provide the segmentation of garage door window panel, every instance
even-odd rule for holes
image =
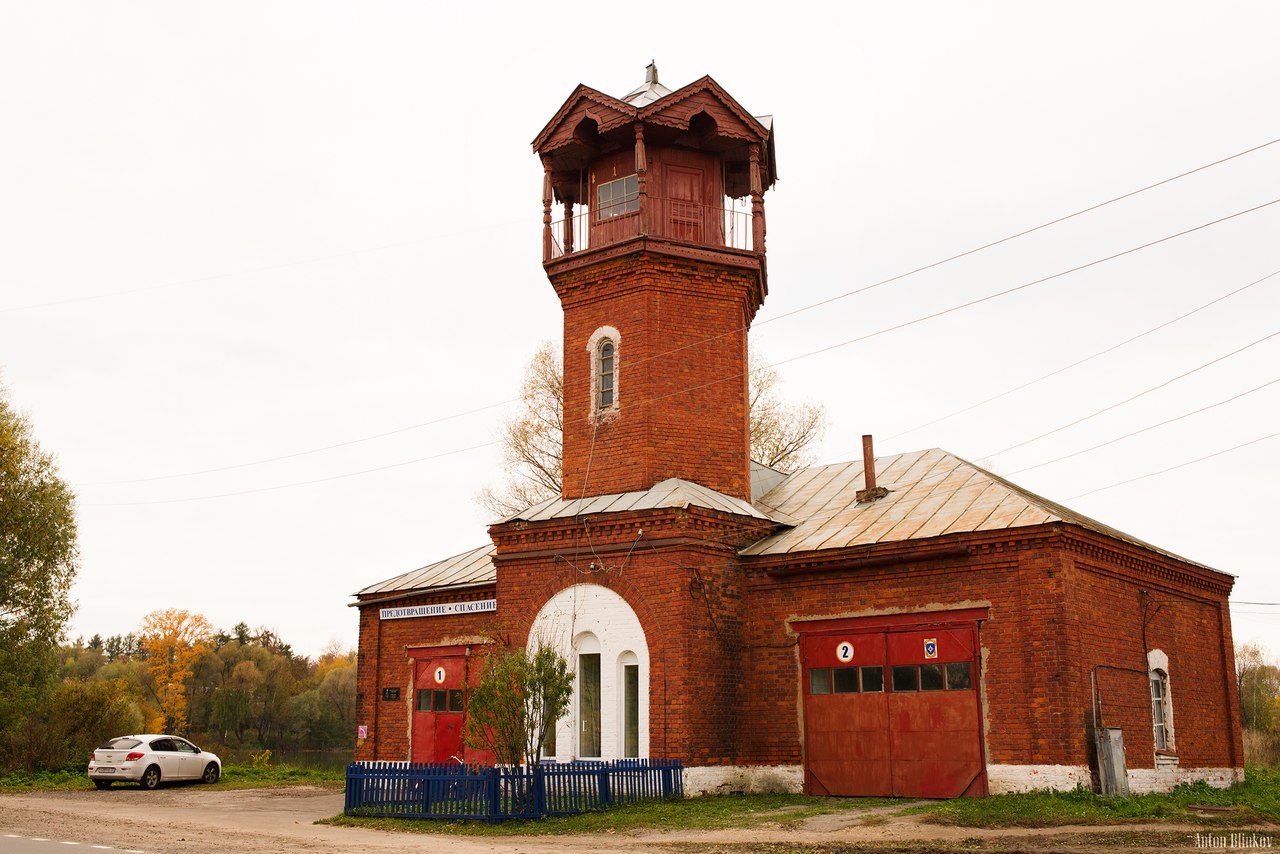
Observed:
[[[917,680],[918,676],[917,669],[914,665],[894,665],[892,669],[892,690],[897,693],[908,692],[914,692],[918,690]]]

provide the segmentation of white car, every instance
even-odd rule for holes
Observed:
[[[144,734],[114,738],[94,750],[88,765],[88,776],[99,789],[106,789],[115,781],[136,782],[142,789],[155,789],[161,781],[199,780],[205,783],[216,783],[221,775],[221,761],[215,754],[201,749],[183,738],[160,734]]]

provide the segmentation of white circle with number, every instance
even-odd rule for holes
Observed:
[[[849,642],[845,641],[839,643],[837,647],[836,654],[839,661],[846,663],[850,662],[854,656],[854,646]]]
[[[436,668],[434,672],[434,679],[437,684],[441,684],[445,681],[446,673],[445,668],[441,666]]]

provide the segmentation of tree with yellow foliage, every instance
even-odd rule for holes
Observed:
[[[179,609],[172,608],[154,611],[144,618],[140,638],[153,688],[161,713],[159,717],[148,722],[148,727],[166,732],[180,733],[186,730],[188,704],[186,683],[192,677],[195,663],[211,649],[214,632],[213,627],[204,616]]]

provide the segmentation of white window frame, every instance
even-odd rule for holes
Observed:
[[[1168,655],[1159,649],[1153,649],[1147,654],[1148,670],[1148,684],[1149,698],[1152,705],[1153,733],[1153,743],[1157,751],[1176,752],[1176,745],[1173,718],[1173,707]],[[1162,689],[1161,708],[1163,715],[1164,745],[1160,745],[1155,726],[1155,696],[1151,685],[1158,681]]]
[[[611,326],[602,326],[595,331],[588,340],[586,350],[590,363],[591,391],[590,414],[594,417],[606,416],[615,414],[620,410],[621,390],[620,384],[621,336],[617,329]],[[612,402],[606,406],[601,406],[601,350],[606,340],[613,345],[612,366]]]

